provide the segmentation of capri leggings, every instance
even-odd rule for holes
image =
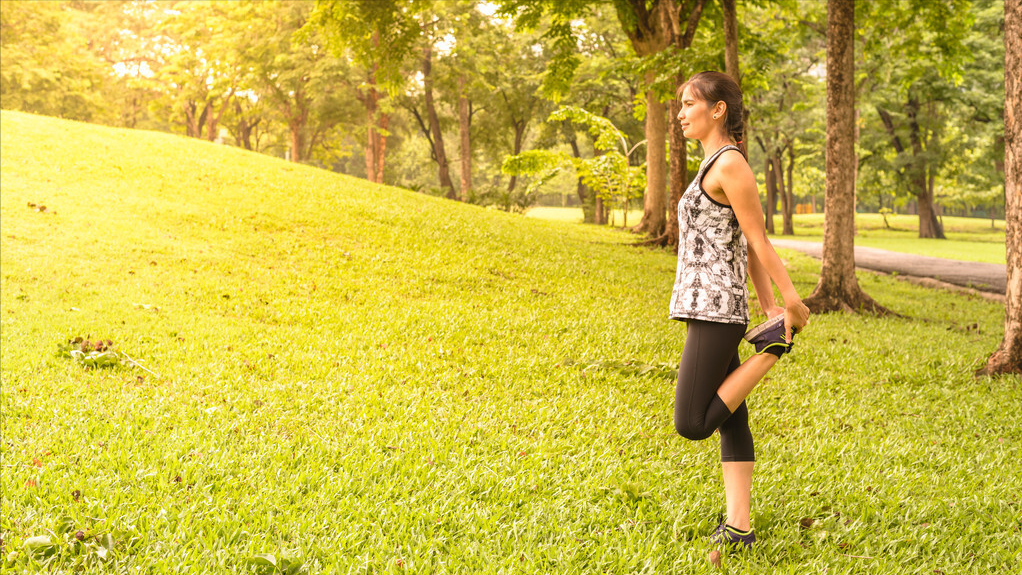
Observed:
[[[753,441],[748,422],[748,410],[745,401],[732,414],[716,392],[726,377],[740,365],[738,346],[745,332],[746,325],[711,322],[689,319],[687,323],[687,335],[679,369],[675,400],[675,427],[677,432],[687,439],[700,440],[708,438],[715,429],[719,429],[721,438],[721,462],[755,461]]]

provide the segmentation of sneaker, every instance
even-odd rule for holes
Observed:
[[[742,531],[728,525],[722,520],[713,533],[710,538],[713,544],[742,549],[748,549],[755,543],[756,539],[754,530]]]
[[[760,354],[769,350],[779,357],[785,353],[790,352],[794,343],[794,336],[798,331],[797,327],[792,326],[792,343],[785,342],[785,334],[784,315],[781,314],[762,323],[749,330],[745,335],[744,339],[755,346],[756,353]]]

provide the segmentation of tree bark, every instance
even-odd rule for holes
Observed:
[[[645,232],[655,237],[662,234],[665,220],[665,181],[666,177],[664,108],[651,88],[646,94],[647,107],[645,120],[647,185],[644,196],[644,210],[643,217],[633,231],[637,233]],[[616,4],[618,17],[638,57],[649,56],[663,51],[670,43],[669,19],[664,17],[665,11],[673,6],[673,1],[663,1],[648,8],[646,0],[631,0]],[[652,71],[646,74],[646,83],[651,83],[655,75]],[[653,126],[659,116],[659,127]],[[660,148],[659,157],[656,151]]]
[[[1018,0],[1004,0],[1005,81],[1004,133],[1005,139],[1005,207],[1007,278],[1005,322],[1004,336],[999,347],[978,375],[992,375],[1006,373],[1022,373],[1022,141],[1020,116],[1022,112],[1022,6]]]
[[[287,114],[291,154],[291,161],[296,163],[306,160],[306,135],[309,107],[300,89],[296,91],[293,99],[294,105],[288,105]]]
[[[376,150],[374,155],[376,163],[376,172],[374,182],[379,183],[383,183],[384,168],[387,138],[387,130],[389,126],[390,113],[379,113],[378,128],[376,132]]]
[[[679,237],[678,204],[688,183],[687,160],[687,143],[680,126],[676,120],[681,107],[677,98],[673,98],[670,102],[669,109],[669,128],[670,146],[668,218],[666,227],[667,231],[666,245],[675,247],[677,249],[680,244]],[[681,74],[677,74],[675,80],[675,90],[683,84],[686,78]]]
[[[789,205],[793,211],[787,215],[785,226],[784,234],[789,235],[794,235],[793,226],[793,212],[795,205],[795,199],[793,181],[793,169],[795,161],[795,155],[794,142],[789,140],[787,148],[789,159],[787,167],[787,179],[786,192],[789,199]]]
[[[766,194],[765,225],[767,233],[771,234],[775,234],[774,216],[776,211],[777,189],[777,175],[772,160],[772,152],[768,152],[764,157],[765,180]],[[769,149],[772,149],[772,143]]]
[[[666,213],[667,171],[665,107],[652,89],[646,93],[646,119],[645,123],[646,153],[646,175],[647,183],[644,201],[644,217],[634,231],[645,232],[654,237],[661,235],[665,231]],[[655,77],[654,73],[648,72],[645,79],[651,83]]]
[[[929,163],[925,158],[924,143],[924,137],[918,121],[919,103],[915,97],[910,97],[906,109],[910,126],[910,140],[914,157],[911,166],[911,183],[918,201],[919,211],[919,237],[945,239],[944,233],[936,214],[936,209],[933,194],[927,181],[927,167]]]
[[[826,140],[826,152],[825,217],[821,275],[814,292],[803,301],[814,313],[842,310],[853,312],[869,311],[881,315],[890,313],[862,291],[857,282],[854,265],[854,213],[856,153],[854,147],[854,0],[828,0],[826,66],[827,71]]]
[[[512,125],[515,131],[513,155],[517,155],[521,153],[522,146],[524,138],[525,130],[527,125],[525,120],[512,119]],[[512,175],[509,182],[507,190],[509,193],[513,191],[516,185],[517,179],[517,175]]]
[[[738,38],[736,0],[721,0],[721,4],[723,13],[723,25],[725,41],[725,71],[734,81],[740,85]]]
[[[440,186],[447,190],[446,195],[447,199],[457,199],[458,196],[450,176],[449,164],[445,149],[441,127],[433,96],[432,59],[432,53],[433,47],[431,43],[427,43],[424,49],[422,64],[425,106],[429,124],[429,129],[432,135],[433,155],[438,165],[438,174]]]
[[[377,67],[375,63],[369,74],[367,81],[368,88],[365,96],[359,97],[366,109],[367,115],[366,176],[369,181],[376,183],[383,183],[383,178],[387,137],[386,132],[389,125],[389,113],[381,112],[379,103],[383,95],[377,90],[376,75]],[[379,48],[379,32],[374,32],[372,40],[373,46]]]
[[[459,126],[460,144],[459,148],[460,162],[460,200],[464,202],[469,201],[472,186],[471,175],[471,149],[470,126],[471,122],[470,105],[466,88],[467,82],[465,74],[458,77],[459,101]]]
[[[777,191],[781,198],[782,210],[782,235],[793,235],[793,224],[792,220],[793,208],[789,185],[785,182],[783,166],[783,149],[777,149],[773,158],[773,163],[774,171],[776,175],[775,180],[777,183]]]
[[[224,113],[228,108],[234,96],[236,88],[233,85],[232,87],[226,96],[218,112],[214,114],[210,114],[208,121],[208,132],[207,137],[208,141],[215,141],[219,135],[219,125]]]
[[[236,140],[247,150],[253,150],[251,139],[255,128],[261,119],[250,120],[245,117],[243,108],[236,98],[234,101],[234,107],[238,120],[236,131],[234,134]]]

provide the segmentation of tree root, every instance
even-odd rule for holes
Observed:
[[[998,350],[991,355],[985,366],[975,372],[975,376],[979,377],[984,376],[995,376],[1005,374],[1017,374],[1022,373],[1022,358],[1016,356],[1012,358],[1010,353],[1006,350],[1003,341]]]
[[[814,313],[824,313],[840,311],[850,313],[866,313],[880,317],[894,317],[903,318],[907,317],[883,306],[857,287],[853,290],[842,290],[849,293],[836,293],[826,290],[821,290],[818,285],[814,292],[802,302]]]
[[[659,235],[648,238],[631,244],[633,246],[664,247],[673,246],[671,245],[677,246],[672,241],[671,235],[666,232]]]

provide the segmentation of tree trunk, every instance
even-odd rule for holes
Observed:
[[[305,160],[302,152],[304,148],[304,123],[296,119],[289,122],[289,133],[291,156],[291,162],[301,162]]]
[[[687,141],[683,134],[679,123],[676,119],[680,110],[680,102],[675,98],[670,101],[669,110],[670,162],[669,186],[668,217],[666,224],[667,233],[666,244],[677,249],[680,244],[679,239],[678,205],[682,195],[688,183],[687,160]],[[681,74],[677,74],[675,80],[675,90],[684,83],[685,77]]]
[[[777,189],[777,175],[772,160],[772,152],[768,152],[764,157],[765,182],[766,192],[765,226],[768,234],[775,234],[774,216],[776,211]],[[772,145],[767,149],[773,150]]]
[[[469,201],[472,186],[471,177],[471,154],[470,125],[471,121],[470,106],[466,91],[467,80],[464,74],[458,77],[459,101],[459,126],[460,144],[459,148],[460,162],[460,199],[464,202]]]
[[[776,175],[775,180],[777,183],[777,190],[781,198],[782,208],[782,216],[783,226],[782,235],[793,235],[793,226],[792,219],[793,209],[789,187],[785,182],[784,177],[782,149],[777,149],[773,158],[774,171]]]
[[[234,96],[235,89],[233,86],[226,96],[218,112],[210,114],[208,120],[208,129],[207,140],[213,142],[219,137],[219,125],[224,113],[228,108]]]
[[[577,185],[576,189],[579,201],[583,211],[583,223],[595,223],[594,210],[594,202],[590,201],[590,191],[583,181],[583,177],[578,177]],[[581,154],[576,135],[574,131],[571,131],[571,135],[568,141],[572,149],[575,158],[581,159]]]
[[[977,374],[990,375],[1022,372],[1022,141],[1020,116],[1022,112],[1022,5],[1016,0],[1005,0],[1004,10],[1005,76],[1004,134],[1005,138],[1005,209],[1007,276],[1005,323],[1004,337],[998,349],[988,360],[987,365]]]
[[[447,190],[446,195],[447,199],[457,199],[457,193],[451,180],[448,160],[446,153],[441,129],[433,95],[432,60],[433,45],[428,42],[424,49],[423,62],[422,66],[425,106],[429,124],[429,129],[432,135],[434,157],[438,165],[439,182],[441,187]]]
[[[919,229],[918,238],[925,238],[946,239],[942,226],[937,217],[933,194],[927,183],[925,173],[919,177],[913,179],[913,186],[916,191],[916,197],[918,202],[919,222]]]
[[[827,71],[826,150],[825,218],[821,276],[813,293],[803,302],[814,312],[845,310],[852,312],[870,311],[881,315],[889,312],[862,291],[857,282],[854,264],[854,211],[855,183],[854,179],[856,156],[854,145],[854,0],[828,0],[826,66]]]
[[[793,181],[793,169],[795,161],[795,157],[794,142],[789,140],[787,148],[789,157],[787,168],[787,179],[786,192],[788,197],[789,205],[794,211],[795,199]],[[794,235],[793,226],[793,213],[789,213],[785,223],[785,229],[784,234],[790,235]]]
[[[672,45],[679,51],[687,50],[692,43],[706,0],[694,0],[683,5],[676,0],[663,0],[650,5],[644,0],[631,0],[614,3],[619,20],[635,51],[640,57],[656,55]],[[649,233],[652,237],[647,243],[663,245],[668,238],[665,228],[665,213],[667,169],[666,162],[666,126],[663,121],[664,105],[659,102],[652,91],[648,91],[646,124],[647,180],[643,218],[633,231]],[[647,82],[651,84],[654,73],[647,73]],[[686,9],[687,13],[682,14],[682,8]]]
[[[254,128],[259,123],[259,119],[250,122],[244,115],[244,111],[239,102],[235,98],[234,103],[235,112],[238,117],[237,129],[234,135],[235,139],[247,150],[253,150],[251,140]]]
[[[374,154],[376,163],[376,172],[374,182],[379,183],[383,183],[384,168],[387,138],[387,130],[389,126],[389,113],[381,113],[378,122],[378,129],[376,133],[376,149]]]
[[[926,158],[923,147],[924,139],[918,120],[918,113],[921,105],[914,96],[910,96],[906,108],[910,126],[910,139],[913,156],[910,169],[913,191],[917,198],[919,207],[919,237],[945,239],[942,227],[937,219],[933,194],[927,182],[927,169],[929,162]]]
[[[364,103],[367,113],[367,138],[365,158],[366,162],[366,178],[371,182],[375,182],[376,166],[376,159],[375,155],[377,147],[376,138],[376,119],[378,104],[378,96],[375,89],[370,86],[364,99]]]
[[[521,153],[522,146],[525,132],[526,124],[525,120],[521,120],[513,119],[513,127],[515,131],[513,156]],[[507,189],[508,193],[513,192],[516,185],[517,177],[516,175],[512,175]]]
[[[301,90],[297,90],[293,99],[293,105],[288,104],[288,124],[291,154],[291,161],[296,163],[306,160],[306,152],[307,144],[306,140],[307,132],[307,123],[309,112],[309,108]]]
[[[658,98],[655,92],[651,89],[646,92],[646,119],[645,123],[646,173],[647,183],[644,201],[644,212],[642,220],[633,231],[647,233],[654,237],[660,236],[665,230],[666,212],[665,208],[666,198],[666,175],[667,169],[666,142],[665,106]],[[654,72],[647,72],[646,81],[651,84],[655,77]]]
[[[740,85],[739,61],[737,16],[736,11],[736,0],[721,0],[721,4],[723,13],[723,24],[725,43],[725,71],[736,83]]]

